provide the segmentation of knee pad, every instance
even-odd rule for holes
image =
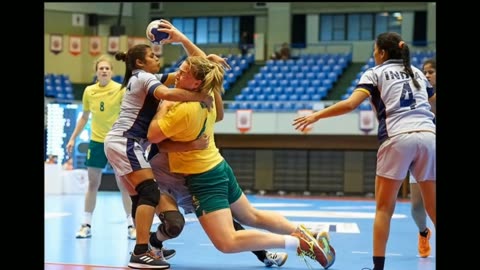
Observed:
[[[138,206],[139,199],[139,195],[132,195],[134,196],[130,196],[132,202],[132,206],[131,213],[133,219],[135,219],[135,216],[136,210]]]
[[[156,184],[155,180],[152,179],[148,179],[139,184],[135,189],[137,191],[139,198],[137,207],[141,205],[150,205],[148,206],[156,207],[159,202],[160,196],[160,191],[157,184]]]
[[[163,234],[171,238],[174,238],[180,235],[184,227],[185,221],[184,216],[178,211],[166,211],[159,214],[159,219],[163,222],[159,225],[158,229]]]

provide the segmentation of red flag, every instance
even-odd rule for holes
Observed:
[[[101,48],[101,40],[99,36],[91,36],[89,39],[89,51],[90,55],[95,56],[99,54],[100,54]]]
[[[51,34],[50,37],[50,51],[55,54],[57,54],[63,51],[63,35],[59,34]]]
[[[107,52],[110,54],[114,55],[119,51],[120,39],[118,36],[111,36],[109,37],[108,38],[108,43]]]
[[[252,110],[237,110],[236,113],[236,124],[237,128],[241,133],[245,133],[251,129],[252,125]]]
[[[70,36],[69,41],[69,50],[72,55],[76,56],[80,54],[81,52],[81,37],[79,36]]]

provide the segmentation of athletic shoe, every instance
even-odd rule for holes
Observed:
[[[324,236],[320,236],[321,241],[317,241],[317,240],[308,230],[305,226],[299,225],[295,231],[290,235],[297,237],[300,241],[299,246],[297,249],[297,255],[302,257],[305,259],[305,255],[306,256],[320,263],[320,265],[326,269],[332,265],[335,259],[335,254],[333,250],[329,244],[328,238]],[[309,263],[305,260],[306,265],[310,267]]]
[[[134,269],[166,269],[170,268],[170,264],[161,256],[161,257],[157,256],[153,253],[154,252],[150,250],[143,254],[137,255],[136,255],[132,252],[131,256],[130,261],[127,266]]]
[[[167,260],[175,256],[176,254],[176,250],[174,249],[167,249],[163,247],[161,249],[154,247],[149,244],[149,247],[156,256],[162,257],[166,260]]]
[[[284,252],[273,252],[267,251],[266,253],[266,257],[263,261],[266,267],[270,267],[274,265],[276,265],[279,267],[283,265],[286,261],[288,257],[288,254]]]
[[[429,228],[427,228],[427,236],[422,236],[419,232],[418,241],[418,249],[420,257],[425,258],[429,256],[431,252],[431,247],[429,241],[429,240],[431,236],[431,232]]]
[[[129,226],[128,227],[128,239],[132,240],[136,240],[136,228],[135,228],[131,225]]]
[[[164,247],[163,246],[161,250],[163,255],[166,260],[167,260],[175,256],[176,254],[176,250],[174,249],[168,249]]]
[[[327,249],[324,247],[329,247],[329,252],[327,252],[329,260],[328,264],[325,266],[323,267],[326,269],[330,267],[335,262],[336,256],[335,249],[329,244],[330,238],[328,232],[324,231],[316,234],[316,239],[318,243],[322,248]]]
[[[174,249],[166,249],[165,247],[159,248],[152,246],[149,241],[148,245],[149,249],[156,255],[154,256],[162,257],[166,260],[167,260],[175,256],[176,254],[176,250]]]
[[[88,224],[82,224],[80,229],[76,234],[76,238],[87,238],[91,237],[91,226]]]

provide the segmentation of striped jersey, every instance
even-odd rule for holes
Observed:
[[[435,133],[436,127],[434,121],[435,116],[431,109],[428,99],[434,94],[434,90],[421,70],[413,66],[411,67],[413,71],[414,75],[421,87],[417,89],[414,85],[412,80],[408,74],[404,69],[403,60],[395,59],[391,59],[381,64],[366,70],[360,79],[355,91],[368,91],[371,103],[376,112],[378,123],[378,138],[381,143],[390,137],[403,133],[415,131],[430,131]]]
[[[129,80],[121,106],[120,114],[109,133],[111,135],[123,136],[129,138],[140,139],[146,139],[149,125],[151,121],[156,113],[158,105],[160,101],[155,98],[154,94],[154,90],[168,78],[168,74],[152,74],[140,69],[137,69],[132,72],[132,76]]]

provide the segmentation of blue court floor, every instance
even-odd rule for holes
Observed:
[[[125,269],[136,241],[127,239],[127,225],[123,210],[119,192],[100,192],[93,218],[91,239],[76,239],[75,235],[82,220],[84,195],[45,195],[45,269]],[[313,229],[326,229],[330,231],[331,243],[336,249],[336,263],[329,269],[336,270],[359,270],[365,267],[372,267],[372,233],[375,208],[374,201],[370,199],[358,199],[304,197],[292,198],[249,195],[249,199],[256,208],[277,211],[296,223],[302,223]],[[202,229],[194,215],[187,215],[185,228],[180,237],[165,242],[165,247],[177,249],[177,255],[169,260],[172,270],[223,270],[266,269],[251,252],[232,254],[224,254],[216,250]],[[392,222],[388,246],[385,270],[436,270],[435,248],[436,240],[432,222],[428,222],[433,233],[430,241],[432,245],[432,255],[427,258],[419,258],[417,251],[417,229],[410,215],[410,203],[398,201]],[[309,269],[303,260],[293,254],[289,254],[288,261],[280,268],[287,269]],[[310,261],[314,269],[323,269],[320,265]],[[154,227],[160,222],[156,217]]]

